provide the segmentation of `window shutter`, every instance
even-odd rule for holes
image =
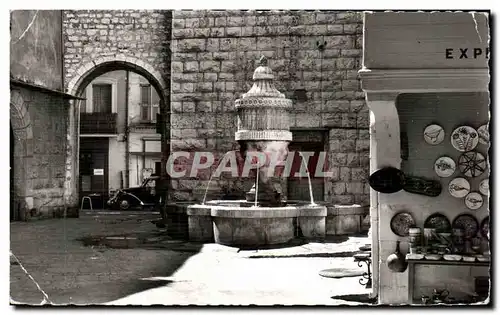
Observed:
[[[92,98],[93,106],[93,112],[102,113],[112,113],[112,88],[111,84],[95,84],[92,86],[93,94],[93,100]]]
[[[150,110],[149,111],[150,107],[146,104],[143,104],[141,107],[141,119],[146,121],[149,120],[150,120],[149,114]]]
[[[147,105],[151,104],[151,86],[149,85],[141,85],[141,104],[144,105],[148,104]]]
[[[151,94],[152,92],[152,104],[159,104],[159,96],[156,90],[157,89],[152,89]]]

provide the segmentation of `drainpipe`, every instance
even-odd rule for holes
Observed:
[[[125,107],[125,138],[126,142],[125,153],[125,184],[127,188],[130,187],[129,169],[130,155],[129,150],[130,152],[129,145],[129,90],[130,92],[129,83],[129,72],[130,71],[126,70],[126,84]]]

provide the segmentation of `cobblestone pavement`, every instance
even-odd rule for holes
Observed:
[[[316,305],[357,304],[331,298],[336,295],[353,294],[365,294],[370,292],[358,283],[359,277],[336,279],[320,277],[319,271],[331,268],[353,269],[358,267],[349,256],[368,240],[362,237],[336,240],[332,242],[303,244],[291,247],[251,251],[213,244],[199,244],[172,240],[149,221],[158,218],[157,214],[94,213],[94,215],[84,214],[79,219],[57,219],[29,222],[11,222],[11,248],[10,295],[12,304],[39,304],[43,301],[58,304],[123,304],[212,305],[283,304]],[[130,238],[124,248],[111,248],[88,241],[88,236],[99,237],[125,235]],[[110,238],[116,246],[125,244],[123,239]],[[81,242],[80,238],[86,238],[86,246]]]

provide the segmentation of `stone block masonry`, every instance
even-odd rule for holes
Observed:
[[[33,138],[28,141],[26,139],[20,138],[14,140],[14,168],[25,168],[16,174],[24,174],[14,178],[13,187],[18,199],[26,200],[26,204],[21,206],[20,219],[61,216],[64,214],[65,207],[64,190],[66,171],[67,120],[68,106],[67,101],[60,97],[16,86],[12,91],[12,95],[19,95],[29,115],[30,119],[27,126],[12,126],[16,135],[19,129],[28,128],[32,129]]]
[[[215,151],[220,154],[235,148],[234,133],[236,129],[236,118],[234,101],[249,90],[252,84],[252,74],[261,55],[268,57],[270,68],[274,71],[276,88],[294,101],[291,116],[291,127],[298,129],[329,129],[329,140],[327,146],[330,170],[334,176],[325,180],[325,201],[340,204],[368,204],[369,187],[366,181],[369,170],[369,116],[357,72],[361,68],[362,42],[362,13],[326,11],[239,11],[235,10],[217,11],[200,10],[196,11],[174,11],[172,23],[172,72],[171,117],[172,151],[189,150]],[[198,199],[202,193],[190,188],[197,185],[176,185],[175,195],[177,199],[186,200]],[[216,191],[219,187],[241,189],[241,182],[231,178],[214,182],[210,191]],[[194,178],[183,181],[198,181]]]
[[[170,54],[171,22],[171,11],[161,10],[66,10],[64,14],[63,27],[65,40],[64,47],[64,58],[65,80],[66,86],[74,78],[83,74],[77,72],[86,65],[103,58],[111,60],[133,59],[140,66],[150,65],[154,70],[159,72],[164,80],[168,82],[171,70],[169,58]]]

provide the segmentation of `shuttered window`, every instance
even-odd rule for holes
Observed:
[[[147,84],[147,85],[140,85],[141,97],[141,119],[146,122],[156,122],[156,114],[159,113],[159,97],[156,91],[151,85]]]
[[[92,86],[93,100],[92,98],[93,106],[93,113],[112,113],[112,84],[95,84]]]

